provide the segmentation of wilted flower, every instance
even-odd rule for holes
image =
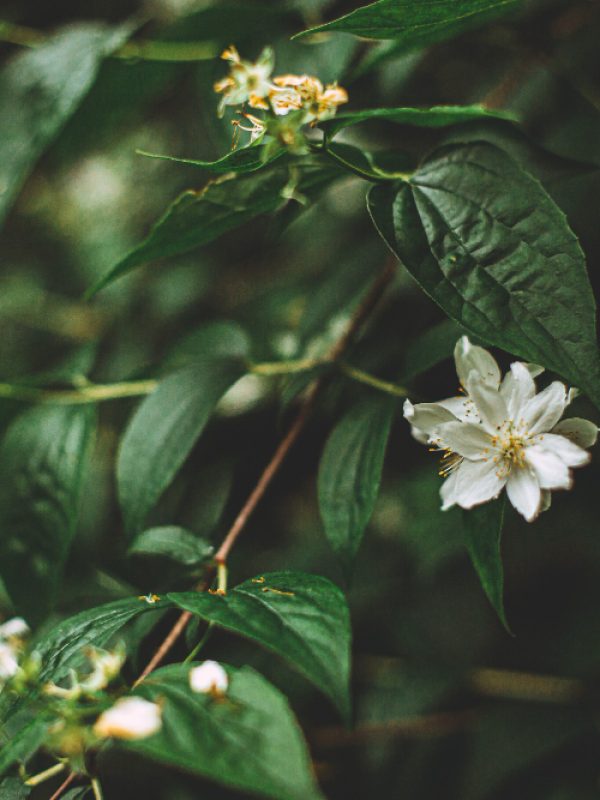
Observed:
[[[69,670],[69,687],[59,686],[52,682],[47,683],[44,687],[44,692],[51,696],[72,700],[88,694],[94,694],[103,690],[117,677],[126,658],[126,654],[122,645],[111,652],[92,647],[86,648],[86,655],[93,670],[82,678],[74,669]]]
[[[268,109],[268,103],[265,99],[268,95],[272,87],[270,77],[273,67],[273,52],[270,47],[264,48],[257,61],[253,63],[241,59],[236,48],[232,45],[220,54],[222,58],[230,63],[230,74],[214,84],[214,90],[222,95],[221,101],[219,105],[219,113],[221,117],[226,106],[240,106],[247,103],[254,108]]]
[[[189,678],[190,687],[194,692],[201,693],[208,693],[214,696],[221,696],[225,694],[228,688],[229,682],[227,674],[221,665],[216,662],[211,660],[207,660],[202,664],[194,668],[190,671]]]
[[[335,83],[329,84],[324,88],[319,78],[307,75],[289,75],[277,76],[273,82],[284,92],[291,92],[300,99],[300,105],[295,108],[304,108],[303,122],[314,123],[319,120],[327,119],[335,115],[338,106],[348,101],[347,91]],[[277,95],[276,91],[271,93],[271,103],[274,104]]]
[[[161,708],[158,704],[136,697],[127,697],[120,699],[110,708],[99,716],[94,726],[94,732],[98,737],[131,740],[146,738],[158,732],[162,726]]]
[[[591,457],[585,449],[593,445],[597,439],[598,427],[589,421],[577,418],[559,421],[574,394],[557,380],[537,395],[534,378],[543,368],[515,361],[503,379],[496,361],[487,350],[472,345],[466,336],[460,339],[455,348],[456,369],[465,395],[434,403],[412,404],[408,399],[404,406],[404,415],[411,424],[416,438],[444,452],[441,475],[446,478],[441,490],[444,511],[455,505],[468,509],[496,498],[505,487],[511,504],[530,522],[550,506],[550,490],[570,488],[572,484],[571,469],[587,464]]]

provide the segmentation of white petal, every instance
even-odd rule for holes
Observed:
[[[94,726],[94,731],[97,736],[104,738],[112,737],[121,739],[130,740],[145,738],[157,732],[162,726],[160,705],[145,700],[139,697],[125,697],[116,701],[114,705],[100,715]]]
[[[505,402],[498,390],[485,383],[478,373],[472,370],[467,381],[467,390],[469,395],[473,401],[484,426],[490,433],[494,434],[499,427],[507,420],[508,414]]]
[[[18,672],[18,661],[12,648],[6,644],[0,644],[0,689],[3,682],[13,677]]]
[[[580,418],[571,418],[561,421],[553,428],[552,432],[565,437],[580,447],[585,448],[589,448],[595,444],[598,436],[598,427],[590,421]]]
[[[533,470],[526,467],[518,467],[511,470],[507,483],[507,494],[510,501],[517,511],[529,522],[533,521],[537,516],[541,509],[542,496],[540,486]]]
[[[444,511],[449,509],[456,504],[456,488],[458,473],[460,466],[456,468],[445,478],[440,490],[440,494],[442,501],[441,509]]]
[[[438,403],[423,403],[414,405],[407,399],[404,403],[403,409],[404,417],[409,421],[412,426],[427,435],[431,435],[437,426],[446,422],[456,421],[456,417],[449,411]]]
[[[567,393],[565,385],[558,381],[555,381],[542,391],[527,402],[517,415],[519,419],[523,419],[530,433],[534,434],[547,432],[553,428],[558,422],[563,413],[567,403]]]
[[[229,682],[227,674],[221,665],[214,661],[209,660],[191,670],[189,676],[189,681],[192,691],[199,693],[206,693],[214,695],[224,695],[228,688]]]
[[[452,413],[456,418],[462,422],[467,422],[476,423],[480,422],[479,414],[473,402],[470,398],[463,395],[449,398],[439,401],[438,404]]]
[[[481,377],[484,382],[497,389],[500,383],[501,374],[497,363],[493,356],[485,349],[472,344],[467,336],[463,336],[458,341],[455,347],[454,355],[457,373],[461,383],[465,388],[471,371],[475,370]]]
[[[0,639],[6,639],[14,637],[23,638],[27,636],[30,632],[30,628],[22,617],[14,617],[0,625]]]
[[[578,467],[586,464],[591,460],[591,455],[585,450],[565,437],[554,433],[539,435],[534,441],[546,450],[557,456],[569,467]]]
[[[506,403],[509,418],[514,419],[520,410],[535,394],[535,383],[526,364],[519,362],[514,362],[511,366],[509,371],[504,378],[501,385],[500,392]]]
[[[540,487],[544,489],[569,489],[572,483],[569,469],[567,464],[555,453],[548,450],[540,445],[535,444],[526,448],[525,453],[525,459],[535,474]]]
[[[474,462],[465,460],[458,466],[447,480],[454,478],[449,490],[442,486],[443,511],[456,503],[463,508],[468,509],[497,497],[506,483],[506,477],[499,475],[496,464],[492,461],[480,461]]]
[[[436,444],[441,449],[449,450],[471,460],[482,460],[486,458],[491,445],[490,436],[481,425],[474,425],[457,421],[443,424],[436,429]],[[441,442],[437,442],[438,437]]]

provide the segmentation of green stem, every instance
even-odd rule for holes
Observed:
[[[100,782],[97,778],[91,778],[91,788],[92,788],[95,800],[103,800],[104,797],[103,794]]]
[[[51,767],[27,779],[24,783],[28,786],[36,786],[42,783],[60,773],[66,768],[66,764],[63,762],[59,762]]]
[[[25,402],[70,405],[93,403],[109,400],[151,394],[156,388],[159,382],[155,380],[140,380],[142,381],[126,382],[109,385],[91,385],[71,390],[52,390],[26,386],[22,386],[5,383],[0,383],[0,398],[9,399]]]
[[[379,390],[397,397],[407,397],[409,392],[406,388],[390,382],[382,380],[363,371],[340,362],[339,367],[343,374],[359,382]]]
[[[214,42],[176,42],[148,40],[137,42],[127,42],[114,52],[111,57],[124,60],[138,59],[154,61],[175,62],[190,62],[214,59],[219,53],[220,48]],[[43,44],[48,38],[45,34],[32,28],[16,25],[6,21],[0,21],[0,41],[24,47],[34,47]]]
[[[196,657],[198,653],[209,639],[213,629],[214,623],[210,622],[207,628],[199,642],[196,645],[184,660],[183,663],[187,664],[193,661]]]
[[[267,376],[274,376],[297,373],[309,370],[332,362],[327,359],[310,359],[306,358],[279,362],[267,362],[248,365],[249,370],[252,374]]]

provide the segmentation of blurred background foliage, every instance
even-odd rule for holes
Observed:
[[[600,5],[592,0],[542,0],[526,4],[522,13],[425,49],[367,42],[339,33],[290,42],[290,35],[357,6],[347,0],[311,0],[215,2],[194,0],[3,2],[3,20],[44,33],[76,20],[141,21],[135,40],[172,43],[194,48],[193,60],[165,61],[136,56],[106,59],[88,95],[26,181],[0,235],[0,379],[65,388],[84,380],[115,382],[154,375],[233,338],[249,339],[252,360],[261,361],[320,354],[334,339],[388,256],[365,213],[364,182],[352,176],[337,182],[312,206],[251,223],[197,252],[151,264],[114,283],[89,304],[81,298],[87,288],[137,242],[180,190],[203,187],[208,177],[190,167],[142,157],[136,149],[199,159],[216,159],[231,147],[232,126],[216,117],[212,82],[224,73],[217,54],[231,41],[251,59],[267,44],[274,44],[279,71],[311,72],[348,88],[351,108],[484,102],[519,114],[524,135],[508,123],[482,123],[440,132],[374,122],[343,133],[341,140],[399,154],[413,164],[438,141],[466,136],[500,142],[542,179],[582,241],[596,294],[600,288],[598,204],[600,153]],[[588,800],[599,795],[600,550],[597,460],[576,475],[574,491],[554,498],[552,510],[531,526],[509,514],[503,540],[507,612],[515,637],[504,632],[483,594],[464,550],[458,517],[439,511],[437,464],[415,441],[400,416],[393,427],[379,500],[348,589],[353,616],[356,729],[344,729],[318,694],[267,656],[223,633],[213,636],[206,656],[255,665],[288,693],[306,731],[321,785],[329,798],[401,797],[413,800]],[[153,525],[179,525],[218,542],[277,443],[289,415],[290,384],[251,376],[236,385],[149,521]],[[93,457],[85,482],[76,536],[53,618],[128,594],[188,587],[189,575],[163,562],[128,554],[114,487],[114,450],[136,400],[103,403]],[[272,569],[302,569],[345,581],[322,535],[314,480],[325,437],[344,409],[366,389],[338,377],[331,382],[312,422],[245,532],[231,563],[233,581]],[[458,332],[399,267],[393,286],[349,361],[391,381],[420,367],[404,363],[406,348],[436,326],[439,356],[449,357]],[[114,753],[99,765],[108,798],[142,797],[171,800],[241,795]],[[434,399],[454,393],[456,377],[447,358],[409,383],[416,398]],[[165,626],[149,632],[140,622],[129,634],[142,642],[139,661],[144,662]],[[0,424],[3,430],[24,405],[0,399]],[[577,412],[598,421],[592,407],[580,397]],[[4,41],[0,56],[8,60],[21,48]]]

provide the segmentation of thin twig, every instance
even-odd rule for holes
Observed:
[[[51,797],[50,800],[57,800],[63,793],[73,782],[77,778],[77,773],[71,772],[64,781],[58,788]]]
[[[311,414],[318,396],[325,383],[325,377],[319,377],[311,386],[292,425],[276,450],[225,537],[214,558],[214,564],[224,564],[240,534],[277,473],[290,450],[304,428]],[[345,333],[333,347],[326,359],[334,363],[341,358],[369,317],[395,274],[395,261],[390,259],[355,312]],[[163,641],[157,649],[134,685],[139,685],[163,660],[185,629],[192,616],[191,612],[183,611]],[[215,572],[213,567],[196,591],[206,591]]]

